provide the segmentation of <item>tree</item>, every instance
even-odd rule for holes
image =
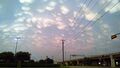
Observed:
[[[84,59],[84,65],[91,65],[92,63],[91,59],[86,57]]]
[[[45,60],[40,60],[39,63],[41,64],[45,64],[46,63]]]
[[[53,59],[51,59],[47,57],[46,56],[46,60],[45,60],[47,64],[53,64],[54,63]]]
[[[15,57],[16,61],[20,61],[25,62],[26,61],[30,61],[30,55],[32,55],[28,52],[17,52],[15,55]]]
[[[0,58],[1,62],[13,62],[14,58],[14,54],[11,52],[4,52],[0,53]]]
[[[32,59],[29,61],[32,63],[36,62]]]

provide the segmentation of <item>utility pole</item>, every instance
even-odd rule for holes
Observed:
[[[62,59],[64,65],[64,41],[66,40],[62,40]]]

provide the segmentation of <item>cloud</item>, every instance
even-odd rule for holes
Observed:
[[[33,3],[33,0],[20,0],[18,1],[22,4],[29,4]]]
[[[3,8],[1,4],[0,7],[1,10]]]
[[[28,25],[28,26],[32,24],[29,22],[33,22],[31,23],[39,29],[44,28],[45,28],[53,26],[57,27],[59,30],[63,30],[67,27],[65,23],[64,22],[60,22],[62,21],[61,17],[56,17],[55,20],[51,18],[43,17],[39,17],[35,16],[37,17],[33,16],[29,19],[26,19],[26,23],[24,23]],[[24,21],[23,18],[22,21]],[[21,22],[21,19],[20,20]],[[18,21],[19,21],[19,20],[18,19]]]
[[[17,33],[22,32],[20,31],[24,31],[29,28],[27,27],[23,24],[15,24],[9,27],[4,27],[3,32],[12,32],[10,31]]]
[[[6,24],[2,24],[1,26],[0,24],[0,29],[3,29],[7,27],[7,25]]]
[[[38,47],[39,48],[43,47],[44,42],[45,44],[44,36],[41,36],[37,34],[35,34],[31,36],[32,38],[32,43],[33,45]],[[37,44],[36,45],[36,43],[37,43]]]
[[[119,8],[120,3],[115,7],[112,9],[111,9],[116,3],[120,2],[120,0],[101,0],[100,4],[101,2],[101,5],[105,5],[103,4],[108,3],[110,4],[104,9],[107,13],[108,10],[110,10],[110,13],[114,13],[120,11],[120,6]]]
[[[47,6],[46,9],[47,10],[51,11],[55,8],[53,7]]]
[[[98,14],[94,12],[86,6],[82,7],[84,8],[83,11],[86,19],[90,21],[92,20],[96,20],[92,18],[96,18],[94,17]]]
[[[15,22],[25,22],[23,21],[27,18],[23,17],[20,17],[16,19]]]
[[[62,13],[65,14],[66,14],[70,11],[69,10],[67,7],[62,5],[60,8]]]
[[[69,23],[67,24],[72,27],[76,24],[73,22],[73,19],[68,19]]]
[[[43,26],[46,27],[50,26],[55,24],[55,23],[52,19],[46,18],[44,19],[43,20]]]
[[[55,8],[56,4],[56,2],[52,1],[45,7],[46,10],[51,11]]]
[[[116,48],[115,46],[114,47],[111,45],[117,45],[116,44],[115,40],[114,43],[110,39],[110,44],[109,41],[108,43],[110,34],[114,33],[119,32],[119,10],[119,6],[117,6],[110,11],[104,18],[108,18],[104,20],[103,18],[99,21],[96,22],[101,22],[102,19],[102,23],[100,24],[97,23],[95,26],[91,26],[85,29],[86,31],[81,33],[80,31],[85,27],[85,24],[89,21],[85,21],[87,20],[92,21],[96,20],[97,19],[92,20],[97,14],[98,9],[102,8],[102,5],[106,3],[110,2],[110,0],[101,0],[97,2],[103,1],[105,1],[104,2],[95,6],[97,8],[94,8],[90,9],[91,6],[88,6],[84,5],[82,10],[81,13],[83,15],[78,14],[78,19],[74,24],[73,21],[73,17],[76,17],[77,11],[78,9],[77,9],[83,1],[75,0],[58,0],[60,1],[52,0],[19,0],[20,2],[20,6],[11,6],[11,4],[7,4],[7,6],[10,6],[9,8],[6,8],[4,9],[15,8],[15,13],[14,17],[10,16],[10,19],[5,19],[7,18],[9,13],[5,13],[5,17],[3,14],[4,19],[3,20],[8,22],[3,23],[0,17],[0,30],[1,31],[0,36],[0,41],[5,41],[0,43],[3,45],[11,45],[14,43],[6,43],[6,41],[8,42],[12,41],[7,37],[9,35],[13,35],[17,36],[22,35],[25,37],[24,42],[22,40],[21,42],[23,46],[29,45],[32,50],[32,54],[37,55],[37,58],[40,59],[40,54],[44,56],[47,55],[51,56],[51,53],[55,53],[53,55],[57,57],[61,58],[60,54],[59,54],[61,51],[61,39],[65,38],[66,41],[65,42],[66,51],[69,51],[69,53],[79,54],[83,52],[84,54],[88,52],[90,54],[95,53],[91,51],[94,49],[93,47],[101,48],[99,51],[103,51],[103,49],[101,47],[105,48],[104,47],[108,46],[108,49],[110,45],[111,46],[113,51],[110,52],[113,52],[118,47],[120,47],[119,44],[119,40]],[[115,4],[119,0],[113,0],[113,3],[103,10],[103,12],[106,11]],[[79,19],[85,17],[86,20],[84,20],[84,22],[80,22]],[[102,14],[98,14],[99,17]],[[4,4],[2,8],[3,10],[4,6]],[[4,47],[2,49],[6,50]],[[6,47],[8,51],[9,48]],[[58,50],[60,52],[55,52]],[[48,51],[49,51],[49,53],[45,52]],[[67,55],[66,57],[68,57],[68,52]],[[56,47],[59,46],[58,48]],[[33,3],[34,1],[34,5]]]
[[[44,0],[42,1],[47,2],[49,0]]]
[[[66,26],[65,24],[61,22],[57,22],[57,28],[61,30],[64,30]]]
[[[52,41],[52,43],[56,45],[56,44],[60,44],[62,39],[63,39],[63,38],[59,36],[55,36]]]
[[[54,7],[56,6],[56,2],[52,1],[49,3],[49,6]]]
[[[24,11],[28,11],[32,8],[26,6],[22,6],[21,10],[22,9]]]
[[[83,24],[81,24],[79,26],[81,30],[85,25]]]
[[[4,27],[3,32],[9,32],[10,30],[10,28],[5,28]]]
[[[26,10],[23,11],[23,10],[14,14],[14,15],[16,18],[26,18],[26,16],[33,16],[33,13],[32,12],[26,9]],[[27,11],[26,10],[27,10]]]
[[[45,12],[45,10],[43,9],[37,9],[38,12],[41,13]]]

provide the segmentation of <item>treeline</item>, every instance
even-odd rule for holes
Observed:
[[[35,62],[35,61],[31,59],[31,54],[29,52],[25,52],[19,51],[21,52],[18,52],[15,54],[11,52],[4,52],[0,53],[0,63],[15,63],[20,61],[22,63],[34,63],[47,64],[53,64],[54,62],[54,60],[47,57],[45,58],[47,59],[42,60],[44,59],[42,59],[37,62]]]

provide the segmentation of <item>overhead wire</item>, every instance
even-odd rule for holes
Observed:
[[[86,3],[86,6],[89,6],[92,2],[93,1],[95,0],[85,0],[81,6],[78,12],[74,18],[72,22],[73,23],[77,24],[76,23],[77,18],[78,19],[77,17],[81,14],[84,6]]]
[[[82,4],[80,8],[76,14],[76,15],[73,19],[72,23],[76,23],[74,22],[76,21],[78,16],[80,15],[81,11],[82,10],[84,5]],[[86,0],[82,3],[86,4],[88,0]]]
[[[86,2],[86,6],[89,6],[92,2],[94,0],[89,0],[87,5],[87,3]],[[82,23],[83,20],[82,19],[81,17],[79,21]],[[93,4],[96,5],[97,1]],[[77,23],[77,18],[76,21]],[[84,7],[84,6],[83,5],[83,7]],[[82,9],[81,10],[82,12]]]
[[[82,31],[78,32],[76,35],[76,36],[80,34],[78,33],[80,33],[86,29],[92,22],[92,21],[93,20],[97,18],[98,16],[105,8],[109,6],[109,4],[113,1],[111,0],[109,3],[105,4],[103,8],[97,13],[98,14],[94,16],[93,19],[87,23],[82,29]],[[101,18],[102,14],[101,16],[97,19]],[[107,12],[103,13],[106,14],[106,13]],[[74,37],[75,37],[75,36],[74,35]]]
[[[86,3],[86,6],[89,6],[92,2],[94,0],[89,0],[87,5],[87,1]],[[79,21],[83,21],[81,17]],[[81,11],[80,15],[81,14],[83,9],[82,7]],[[84,7],[84,6],[83,5],[83,7]]]
[[[80,14],[81,13],[84,6],[82,3],[82,7],[81,5],[79,12],[77,14]],[[97,5],[98,0],[96,0],[91,8],[91,9],[95,7],[95,5]],[[88,4],[86,5],[88,6],[95,0],[89,0]],[[77,16],[80,16],[78,15],[76,15],[76,18],[75,16],[76,19],[74,19],[75,21],[73,22],[72,20],[73,23],[76,22],[77,19]],[[86,4],[87,2],[87,0],[83,3]],[[80,18],[80,22],[82,19],[83,18]],[[74,36],[73,36],[70,38],[74,38]],[[75,34],[75,33],[74,32],[74,34]]]
[[[104,13],[103,13],[93,24],[91,20],[90,23],[92,23],[92,27],[96,22],[97,24],[98,19],[99,20],[107,14],[108,12],[119,4],[119,2],[115,4],[109,9],[109,10]],[[77,36],[79,33],[83,33],[87,30],[85,30],[89,25],[87,24],[84,28],[84,30],[78,33],[77,32]],[[76,36],[77,37],[73,39],[75,39],[79,38]],[[70,44],[69,42],[68,44]],[[109,4],[110,4],[110,3],[109,2]],[[106,5],[106,7],[107,7],[107,6]]]
[[[107,11],[101,16],[100,15],[100,19],[99,17],[93,24],[92,22],[92,26],[97,23],[97,21],[101,19],[103,17],[111,10],[119,4],[119,2],[117,3]]]
[[[86,4],[88,0],[86,0],[83,2],[84,4],[81,4],[80,8],[73,19],[72,23],[74,23],[75,25],[75,23],[78,18],[77,18],[80,14],[82,10],[84,5],[85,4]]]

